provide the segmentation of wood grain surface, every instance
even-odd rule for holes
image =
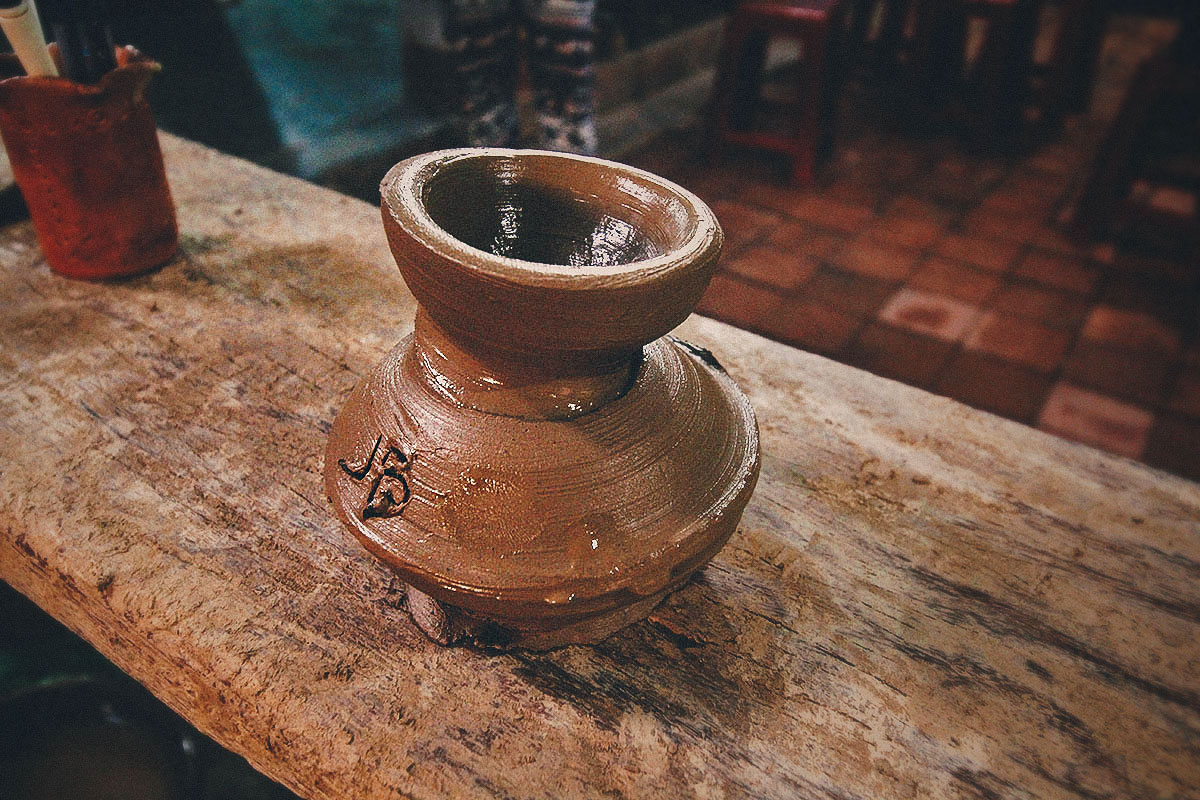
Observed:
[[[713,351],[754,401],[762,432],[763,472],[741,527],[715,561],[645,620],[597,646],[501,655],[431,644],[409,623],[394,582],[335,522],[321,488],[321,455],[330,421],[352,385],[410,328],[414,306],[391,262],[376,209],[168,137],[163,142],[184,239],[181,257],[156,274],[115,284],[72,283],[48,273],[27,222],[0,233],[0,576],[71,627],[197,726],[306,798],[481,797],[774,797],[1161,798],[1200,797],[1200,486],[698,317],[678,333]]]

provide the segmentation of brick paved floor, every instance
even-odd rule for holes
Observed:
[[[767,336],[1176,473],[1200,480],[1200,260],[1192,250],[1150,245],[1136,235],[1120,242],[1080,242],[1063,226],[1095,146],[1121,94],[1120,84],[1162,31],[1126,20],[1109,35],[1093,113],[1070,121],[1061,136],[1014,158],[970,155],[951,138],[906,138],[876,108],[870,87],[851,85],[842,106],[836,152],[813,187],[788,186],[780,163],[768,155],[734,149],[712,164],[704,155],[696,124],[663,136],[625,159],[666,176],[695,191],[713,207],[728,234],[721,269],[701,302],[700,312]]]

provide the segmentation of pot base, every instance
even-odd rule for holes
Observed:
[[[411,586],[406,586],[406,601],[409,612],[415,624],[434,642],[444,645],[466,644],[489,649],[522,649],[539,651],[575,644],[592,644],[629,625],[645,618],[670,592],[664,591],[628,606],[550,630],[525,630],[506,627],[493,620],[483,619],[455,607],[443,604]]]
[[[757,426],[747,399],[707,351],[665,337],[649,344],[626,392],[601,407],[571,419],[529,419],[458,406],[442,391],[434,391],[411,337],[397,346],[353,393],[332,427],[324,465],[326,490],[341,521],[409,585],[409,608],[418,624],[433,640],[446,643],[468,639],[490,646],[541,649],[596,640],[647,615],[660,600],[711,559],[732,534],[757,480],[759,465]]]

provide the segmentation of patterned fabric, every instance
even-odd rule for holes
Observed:
[[[594,13],[596,0],[525,0],[528,35],[530,74],[534,95],[534,107],[538,117],[538,147],[594,155],[597,149],[595,121]]]
[[[517,10],[511,0],[447,0],[446,44],[454,55],[456,90],[460,99],[460,134],[471,146],[512,146],[517,143],[518,119],[515,96],[518,72],[518,26],[524,26],[530,80],[537,123],[536,147],[587,154],[596,153],[593,21],[596,0],[524,0]]]

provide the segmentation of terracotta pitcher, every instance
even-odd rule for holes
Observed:
[[[420,304],[413,334],[399,344],[352,394],[331,430],[324,467],[327,491],[343,524],[408,583],[409,608],[425,632],[438,641],[541,648],[595,640],[643,616],[716,554],[733,532],[754,487],[759,469],[757,426],[750,404],[709,352],[664,336],[690,313],[713,273],[724,235],[711,211],[694,194],[644,171],[602,160],[547,152],[479,149],[443,151],[416,157],[393,167],[381,184],[384,227],[403,277]]]

